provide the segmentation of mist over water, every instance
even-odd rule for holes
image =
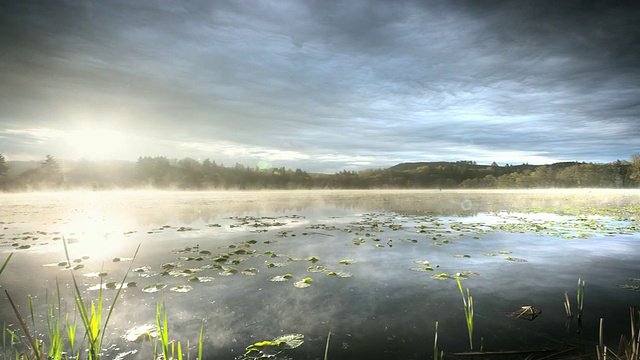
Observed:
[[[469,350],[460,295],[454,279],[436,280],[431,275],[475,272],[461,281],[474,297],[476,317],[476,344],[482,336],[485,350],[505,350],[555,345],[550,339],[597,341],[597,320],[605,317],[606,339],[613,344],[628,330],[628,306],[638,306],[638,293],[617,287],[640,275],[636,254],[640,253],[637,216],[629,207],[637,204],[638,191],[576,191],[334,191],[212,192],[71,192],[0,195],[0,260],[13,250],[14,256],[0,282],[27,311],[27,295],[33,296],[43,331],[47,300],[60,282],[64,311],[73,312],[70,272],[58,264],[66,260],[61,236],[69,241],[70,258],[83,266],[74,271],[85,289],[100,283],[100,278],[84,276],[96,272],[107,272],[104,282],[121,280],[139,243],[141,247],[133,268],[148,266],[148,270],[130,273],[128,280],[138,285],[124,290],[109,325],[110,352],[139,349],[141,345],[125,343],[120,337],[131,327],[154,322],[156,305],[161,299],[166,304],[172,338],[196,345],[201,321],[205,321],[205,351],[214,358],[232,358],[242,355],[247,344],[291,333],[305,334],[305,345],[286,354],[296,359],[321,358],[328,331],[333,332],[330,359],[347,359],[357,357],[412,359],[429,357],[435,321],[439,322],[440,348],[450,353]],[[587,282],[585,311],[579,335],[575,318],[566,330],[562,296],[568,290],[573,300],[578,277]],[[222,276],[212,265],[217,257],[242,248],[254,254],[237,253],[222,265],[239,269],[256,268],[258,274]],[[542,316],[530,322],[505,316],[527,304],[542,309]],[[309,272],[310,265],[353,274],[342,279],[323,272]],[[171,262],[180,270],[195,271],[184,276],[160,275]],[[15,322],[5,298],[1,298],[0,320]],[[417,260],[429,260],[434,271],[411,271]],[[143,293],[144,286],[163,282],[167,287],[155,293]],[[302,289],[293,286],[293,281],[312,276],[312,286]],[[292,282],[268,282],[270,276],[292,274]],[[189,282],[189,276],[213,277],[212,282]],[[169,290],[174,286],[193,286],[186,294]],[[607,209],[621,209],[618,216],[597,214]],[[85,299],[97,297],[97,291],[86,290]],[[131,359],[151,350],[149,343],[136,354]],[[106,288],[104,294],[109,302],[115,292]],[[357,259],[353,265],[340,264],[343,259]],[[527,262],[508,261],[507,256]],[[304,259],[319,257],[317,263]],[[269,263],[285,264],[269,268]]]

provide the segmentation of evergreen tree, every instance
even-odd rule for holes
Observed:
[[[6,182],[6,175],[8,171],[8,166],[6,165],[6,161],[3,155],[0,152],[0,188],[4,187],[4,185]]]

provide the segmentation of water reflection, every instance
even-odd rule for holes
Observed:
[[[65,260],[60,236],[78,240],[69,245],[70,256],[85,267],[76,271],[83,287],[94,286],[101,280],[80,275],[92,272],[107,272],[103,281],[120,281],[137,245],[142,244],[136,267],[148,266],[151,270],[129,275],[139,286],[126,289],[113,319],[111,343],[122,343],[118,336],[132,327],[154,322],[157,301],[166,302],[172,337],[196,343],[201,319],[205,319],[207,347],[216,356],[231,358],[240,355],[248,344],[289,333],[303,333],[307,338],[306,346],[294,350],[295,358],[318,358],[323,352],[325,336],[330,330],[335,334],[332,359],[345,359],[368,354],[373,358],[424,358],[429,353],[421,344],[432,339],[434,322],[440,321],[441,348],[451,351],[466,350],[466,329],[458,291],[452,276],[469,270],[480,274],[463,281],[476,300],[476,333],[485,338],[485,347],[494,350],[544,344],[546,337],[564,338],[563,291],[573,292],[578,277],[588,281],[583,333],[586,340],[595,340],[598,317],[608,318],[608,331],[614,342],[627,327],[627,307],[637,302],[637,294],[616,287],[640,272],[635,256],[640,249],[634,220],[521,212],[528,209],[621,207],[630,196],[614,193],[599,199],[586,193],[454,193],[421,191],[341,192],[318,192],[232,193],[91,193],[3,196],[1,249],[9,251],[27,243],[31,248],[19,250],[1,280],[14,298],[25,299],[28,293],[40,298],[40,313],[45,314],[47,293],[55,288],[56,278],[61,282],[67,310],[73,308],[68,270],[54,265]],[[212,282],[188,282],[189,276],[162,275],[166,263],[178,263],[177,270],[198,269],[197,275],[214,277]],[[533,323],[508,318],[504,314],[530,304],[544,311]],[[216,259],[242,248],[256,253],[238,252],[223,261],[224,265],[240,270],[234,275],[221,277]],[[352,279],[307,272],[310,265],[354,273]],[[428,260],[434,271],[410,271],[416,260]],[[313,284],[304,290],[293,287],[293,280],[312,276]],[[146,294],[140,288],[159,282],[168,286],[158,293]],[[268,277],[291,273],[292,281],[272,283]],[[189,284],[194,289],[187,293],[171,292],[170,287]],[[12,317],[3,299],[0,316],[11,321]],[[246,267],[259,270],[255,277],[240,274]],[[358,259],[354,265],[340,264],[340,259]],[[448,277],[441,281],[430,277],[441,272]],[[268,263],[283,263],[285,267],[268,267]],[[116,293],[106,289],[107,302]],[[302,259],[319,257],[317,264]],[[527,262],[509,261],[505,258],[522,259]],[[177,252],[188,247],[189,253]],[[133,345],[119,345],[129,350]]]

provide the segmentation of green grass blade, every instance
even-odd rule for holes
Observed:
[[[198,353],[197,360],[202,360],[203,358],[203,345],[204,325],[204,319],[201,324],[201,326],[199,336]]]
[[[139,251],[141,244],[138,245],[129,266],[117,290],[108,312],[104,323],[104,327],[102,332],[102,336],[99,343],[102,343],[104,336],[106,332],[106,328],[108,324],[117,301],[119,297],[123,287],[126,282],[126,280],[131,271],[135,260]],[[102,285],[100,288],[102,289]]]
[[[434,347],[433,345],[434,355],[434,357],[433,355],[434,360],[438,360],[438,321],[436,321],[435,324]]]
[[[38,351],[38,347],[31,336],[30,332],[26,323],[23,318],[20,314],[15,304],[9,294],[7,290],[4,291],[16,316],[28,341],[28,343],[35,355],[36,359],[42,360]]]
[[[5,260],[2,266],[1,268],[0,266],[0,275],[2,274],[12,257],[13,255],[13,253],[10,253],[8,257]]]
[[[470,349],[473,350],[473,318],[474,314],[473,309],[473,299],[470,294],[470,290],[467,288],[466,294],[466,298],[459,278],[456,278],[457,283],[459,291],[460,291],[463,303],[466,322],[468,330]]]

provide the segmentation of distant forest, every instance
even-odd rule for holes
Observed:
[[[570,162],[565,162],[546,165],[532,165],[526,164],[501,166],[495,163],[488,165],[480,165],[472,161],[404,163],[389,168],[358,171],[341,171],[334,174],[309,173],[300,169],[276,168],[253,168],[238,164],[226,167],[208,159],[200,162],[191,158],[171,159],[164,157],[140,157],[137,162],[117,161],[59,161],[49,154],[41,162],[7,162],[0,153],[0,189],[4,191],[26,191],[60,189],[89,189],[146,188],[191,190],[224,189],[250,190],[257,189],[342,189],[417,188],[431,189],[464,188],[635,188],[640,187],[640,154],[634,154],[629,161],[621,160],[605,164]]]

